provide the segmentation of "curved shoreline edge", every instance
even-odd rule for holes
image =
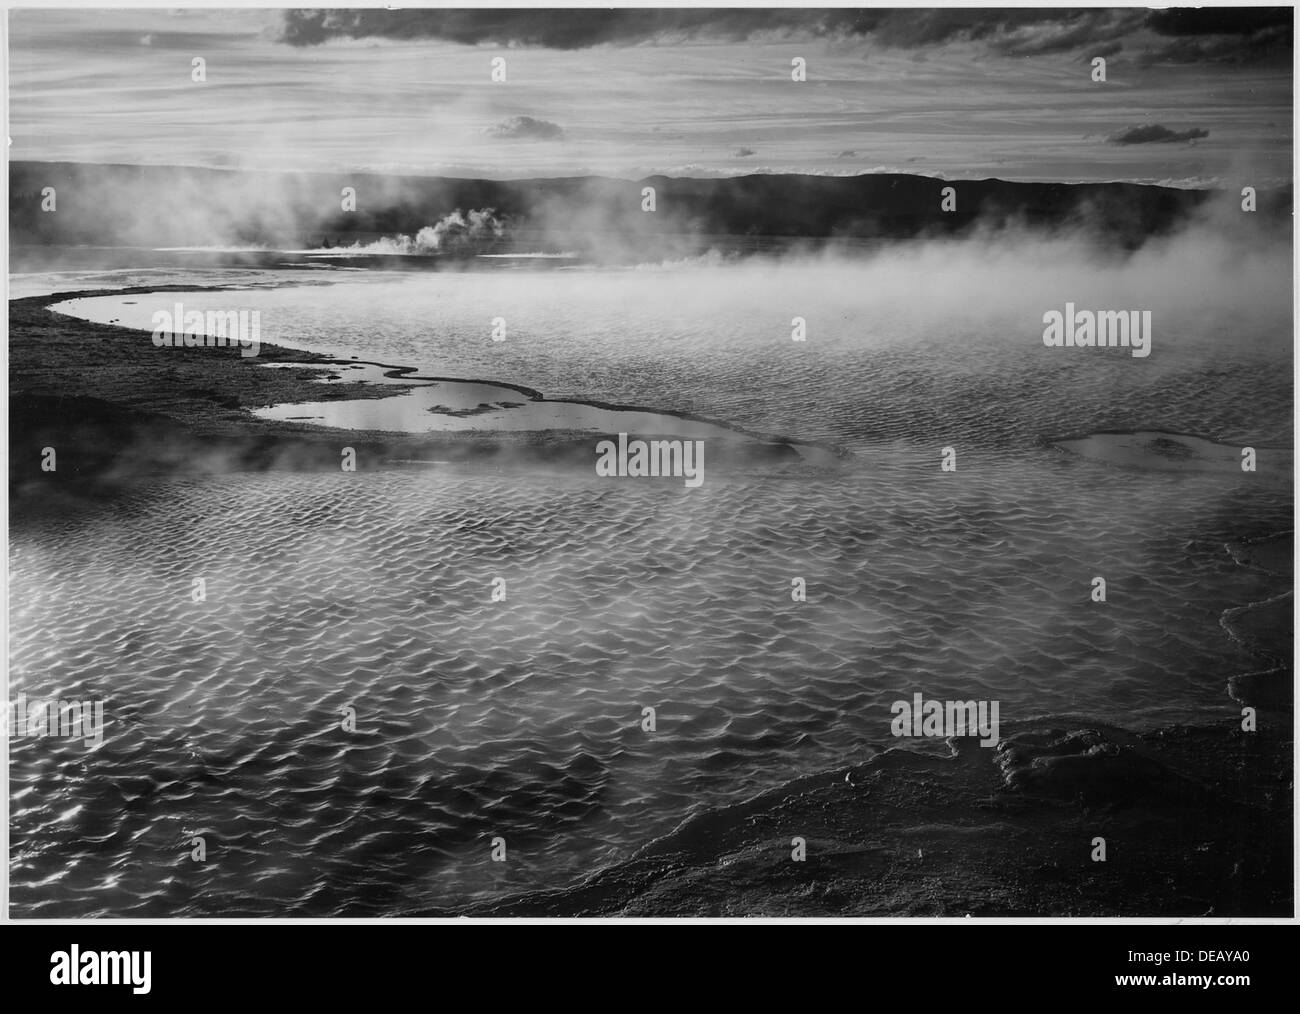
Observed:
[[[262,342],[257,360],[245,359],[227,349],[181,348],[162,351],[139,339],[147,331],[77,318],[50,308],[73,299],[161,293],[238,291],[248,286],[171,284],[53,292],[9,300],[11,492],[50,478],[36,467],[41,446],[60,446],[61,475],[113,484],[129,476],[271,470],[337,470],[341,445],[355,447],[359,471],[426,459],[494,468],[569,465],[593,468],[594,441],[609,435],[597,429],[519,429],[416,432],[350,429],[255,417],[253,410],[269,406],[391,398],[419,385],[483,385],[514,391],[534,402],[649,415],[664,421],[662,430],[635,434],[647,438],[674,437],[675,422],[708,425],[735,435],[734,439],[713,440],[709,465],[720,469],[780,465],[835,469],[853,455],[832,444],[759,433],[690,412],[567,398],[550,399],[531,387],[502,381],[428,376],[417,367],[324,355]],[[376,366],[392,384],[320,384],[335,367]],[[257,369],[267,364],[303,366],[299,369]]]
[[[372,366],[384,371],[383,376],[390,379],[431,384],[457,384],[489,386],[514,391],[536,402],[577,405],[610,411],[642,413],[710,425],[729,430],[742,437],[758,440],[811,446],[847,456],[849,452],[830,444],[762,433],[687,411],[611,403],[593,399],[551,398],[540,391],[517,383],[493,379],[426,375],[418,372],[420,367],[384,363],[355,357],[345,359],[263,342],[260,348],[275,350],[279,365],[307,365]],[[53,305],[73,299],[143,294],[171,291],[239,291],[231,286],[151,286],[89,292],[57,293],[49,296],[23,297],[41,304],[43,309],[81,323],[98,323],[54,310]],[[148,332],[113,324],[102,324],[135,335]],[[400,389],[371,396],[383,398],[400,394]],[[334,431],[357,432],[334,427],[325,427]],[[298,355],[297,361],[280,357]],[[349,393],[362,397],[352,388]]]

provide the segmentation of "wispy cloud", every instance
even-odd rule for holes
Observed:
[[[1169,143],[1189,141],[1209,137],[1209,130],[1194,128],[1182,131],[1176,131],[1159,124],[1151,124],[1131,127],[1111,135],[1108,139],[1111,143],[1125,145],[1155,143]]]
[[[552,140],[562,138],[565,132],[557,123],[524,115],[517,115],[487,128],[484,132],[490,136],[506,139],[529,140]]]

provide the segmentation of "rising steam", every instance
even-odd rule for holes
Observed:
[[[437,255],[466,257],[489,252],[498,246],[506,235],[507,221],[496,214],[495,208],[474,209],[466,213],[458,209],[445,216],[432,226],[425,226],[413,235],[385,237],[369,243],[357,243],[350,246],[335,248],[358,253],[426,256]]]

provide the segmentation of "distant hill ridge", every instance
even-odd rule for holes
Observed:
[[[1079,228],[1130,247],[1175,228],[1199,210],[1240,211],[1239,191],[1182,189],[1126,183],[1038,183],[991,179],[956,181],[904,174],[841,176],[766,174],[701,179],[654,176],[635,181],[592,176],[501,181],[356,173],[255,172],[191,167],[14,162],[10,166],[10,235],[11,243],[166,246],[264,245],[276,247],[364,244],[380,237],[411,236],[459,209],[493,209],[508,227],[497,245],[502,250],[569,250],[589,254],[621,248],[670,253],[715,246],[760,249],[767,245],[891,240],[961,234],[978,227]],[[1292,187],[1260,192],[1252,227],[1290,229]],[[944,210],[944,188],[954,189],[955,210]],[[54,189],[55,211],[44,211],[49,187]],[[654,211],[647,211],[646,188],[653,188]],[[350,191],[355,191],[355,210],[345,209]]]

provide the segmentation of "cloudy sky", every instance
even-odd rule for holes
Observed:
[[[9,17],[11,159],[25,159],[488,176],[711,174],[767,171],[841,173],[891,170],[965,177],[1054,180],[1132,180],[1183,183],[1291,180],[1293,10],[1256,8],[1153,12],[1142,9],[681,10],[479,11],[15,10]],[[1106,58],[1107,83],[1091,81],[1091,59]],[[493,57],[505,57],[507,81],[490,80]],[[793,58],[806,60],[807,82],[791,81]],[[206,61],[206,82],[191,81],[193,58]]]

